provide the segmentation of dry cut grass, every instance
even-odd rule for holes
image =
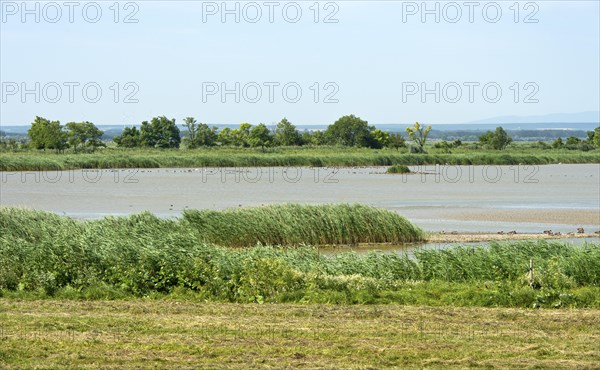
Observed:
[[[600,325],[597,320],[600,310],[538,310],[495,308],[440,308],[396,305],[374,306],[205,304],[192,302],[135,300],[127,301],[14,300],[0,299],[0,368],[7,368],[265,368],[422,368],[468,368],[488,367],[511,368],[597,368],[600,361]]]

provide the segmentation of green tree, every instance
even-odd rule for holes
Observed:
[[[506,148],[512,141],[512,139],[506,132],[502,127],[497,127],[495,132],[489,131],[480,136],[480,142],[496,150],[502,150]]]
[[[87,139],[83,125],[83,122],[79,123],[75,122],[69,122],[65,125],[67,130],[68,136],[68,140],[69,144],[73,147],[74,151],[77,152],[79,146],[84,147],[84,144]]]
[[[190,150],[202,146],[210,146],[215,145],[218,137],[216,127],[211,128],[207,125],[203,123],[198,123],[195,118],[191,117],[186,117],[182,126],[187,128],[187,137],[184,138],[184,142]]]
[[[49,136],[49,142],[48,149],[55,149],[57,153],[62,152],[69,147],[68,142],[68,134],[64,131],[62,126],[59,121],[52,121],[50,125]]]
[[[210,128],[207,124],[199,123],[198,130],[196,138],[199,146],[214,146],[216,143],[218,135],[217,132],[217,127]]]
[[[42,117],[36,116],[31,126],[28,131],[28,135],[30,140],[30,144],[32,148],[39,149],[46,149],[48,140],[48,130],[50,125],[50,121]]]
[[[425,127],[420,125],[418,121],[411,127],[407,127],[406,130],[409,137],[412,140],[417,144],[419,151],[423,151],[427,138],[431,130],[431,126],[429,125]]]
[[[68,138],[67,134],[63,129],[59,121],[50,121],[37,115],[31,127],[28,131],[28,135],[31,141],[31,146],[36,149],[54,149],[58,152],[61,152],[68,148]]]
[[[398,150],[401,148],[405,148],[406,146],[405,140],[401,133],[391,133],[389,136],[388,147],[393,148]]]
[[[98,147],[105,146],[101,139],[104,132],[100,130],[91,122],[86,121],[84,122],[70,122],[66,124],[67,131],[68,135],[69,143],[77,153],[78,147],[83,151],[87,147],[91,147],[93,152]]]
[[[198,147],[196,138],[197,137],[198,125],[196,119],[192,117],[185,117],[183,127],[187,128],[187,137],[184,138],[184,142],[190,150]]]
[[[303,142],[306,143],[316,146],[324,145],[327,143],[324,131],[320,130],[317,130],[313,131],[308,131],[303,134]]]
[[[346,146],[367,147],[377,146],[371,134],[375,127],[367,125],[369,123],[353,115],[347,115],[340,118],[334,123],[327,128],[324,134],[328,143]]]
[[[376,144],[375,147],[379,148],[388,147],[390,143],[390,134],[379,129],[376,129],[371,132],[372,137]]]
[[[279,145],[286,146],[294,146],[302,144],[302,137],[293,124],[289,122],[285,117],[277,125],[274,137],[275,142]]]
[[[595,133],[595,131],[587,131],[587,137],[584,141],[589,144],[593,144]]]
[[[144,146],[160,148],[178,148],[181,142],[180,131],[175,123],[175,119],[169,119],[164,116],[152,118],[150,122],[144,121],[141,126],[140,132],[142,145]]]
[[[273,142],[273,137],[271,134],[269,129],[262,123],[258,125],[253,127],[250,132],[248,138],[248,142],[251,147],[259,147],[263,148],[271,146]]]
[[[588,131],[587,133],[587,137],[584,141],[584,144],[586,144],[593,147],[600,148],[600,126],[598,126],[592,131]]]
[[[319,146],[327,144],[327,138],[325,134],[326,131],[321,130],[317,130],[312,133],[311,138],[311,143],[314,145]]]
[[[243,147],[249,147],[248,139],[252,125],[248,123],[241,123],[238,129],[231,130],[232,143],[234,146]]]
[[[553,141],[552,146],[553,148],[558,149],[562,148],[564,145],[562,138],[558,137],[557,139]]]
[[[106,144],[101,139],[97,138],[92,138],[88,140],[87,145],[90,149],[91,147],[92,152],[95,152],[96,149],[100,147],[106,147]]]
[[[599,126],[594,129],[594,135],[592,141],[593,145],[597,148],[600,148],[600,126]]]
[[[141,136],[141,132],[134,126],[132,127],[125,127],[120,135],[113,138],[113,140],[117,145],[119,147],[131,148],[138,147],[142,146]]]
[[[222,129],[218,132],[217,139],[217,141],[222,145],[231,145],[233,144],[232,131],[230,128],[227,127]]]
[[[99,128],[92,123],[87,121],[84,124],[85,130],[87,137],[86,146],[91,148],[93,153],[98,147],[106,147],[105,143],[101,139],[104,133]]]
[[[571,136],[567,138],[566,143],[567,146],[572,146],[570,147],[576,146],[580,144],[581,144],[581,139],[578,138],[573,136]]]

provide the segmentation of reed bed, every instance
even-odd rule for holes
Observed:
[[[316,248],[306,246],[274,247],[260,244],[267,240],[295,245],[302,240],[322,241],[330,238],[345,242],[360,239],[355,233],[364,233],[364,238],[382,238],[393,233],[378,235],[376,229],[413,230],[415,237],[421,233],[399,216],[365,206],[309,206],[283,205],[270,207],[219,212],[190,211],[178,220],[160,219],[149,213],[87,221],[79,221],[45,212],[11,208],[0,208],[0,295],[21,297],[25,295],[96,299],[110,299],[154,295],[180,295],[206,301],[247,302],[399,303],[410,304],[539,307],[600,307],[600,244],[591,243],[575,246],[559,242],[529,242],[493,243],[488,247],[457,247],[446,250],[418,250],[413,255],[373,253],[362,255],[347,253],[325,256]],[[253,248],[232,248],[213,244],[231,242],[235,245],[245,244],[240,240],[257,240]],[[534,266],[533,279],[528,275],[530,258]],[[239,238],[255,228],[259,228],[244,239]]]
[[[221,211],[205,211],[189,210],[184,212],[183,220],[193,228],[199,231],[206,242],[228,246],[252,246],[258,243],[274,245],[291,245],[308,244],[313,245],[373,243],[401,243],[414,242],[423,240],[423,234],[421,230],[394,212],[362,205],[310,205],[287,204],[252,208],[244,208]]]
[[[600,150],[588,152],[570,151],[559,151],[555,152],[536,150],[505,152],[469,151],[446,154],[433,152],[429,154],[411,154],[390,150],[352,149],[342,148],[314,148],[298,149],[274,148],[264,152],[253,149],[203,149],[183,151],[167,150],[132,150],[106,149],[97,153],[81,154],[62,154],[35,152],[0,153],[0,171],[68,170],[73,169],[145,168],[223,167],[288,166],[362,166],[427,165],[443,164],[458,165],[498,165],[570,163],[600,163]]]

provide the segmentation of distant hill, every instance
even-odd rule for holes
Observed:
[[[533,123],[537,124],[542,123],[560,124],[575,123],[593,123],[597,126],[600,121],[600,111],[586,111],[588,112],[568,113],[558,113],[533,116],[505,116],[490,118],[468,122],[465,124],[526,124]]]
[[[497,122],[493,123],[446,124],[431,124],[432,130],[441,131],[485,131],[492,130],[501,125],[504,129],[513,131],[524,130],[546,130],[575,131],[590,131],[600,125],[599,123],[514,123],[506,123]],[[375,124],[376,127],[384,131],[403,132],[409,124]],[[420,122],[423,123],[428,124],[425,122]]]

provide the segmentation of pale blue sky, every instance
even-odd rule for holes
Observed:
[[[520,1],[518,23],[514,22],[514,1],[478,2],[472,24],[463,1],[458,1],[463,17],[456,23],[447,22],[457,14],[447,2],[440,2],[440,24],[430,15],[422,24],[420,14],[412,5],[420,6],[421,2],[371,1],[319,2],[319,22],[314,23],[314,1],[297,1],[303,13],[296,24],[282,18],[282,8],[291,2],[275,2],[274,22],[270,24],[266,2],[256,1],[263,13],[258,23],[248,23],[242,14],[238,24],[231,15],[222,23],[220,10],[210,16],[223,2],[179,1],[136,1],[125,10],[126,2],[120,2],[119,23],[114,23],[113,1],[99,2],[102,14],[97,23],[86,22],[81,13],[84,2],[74,9],[74,22],[69,23],[68,8],[61,6],[62,19],[51,24],[55,9],[40,1],[40,24],[30,15],[22,22],[21,2],[2,1],[1,46],[1,74],[3,98],[0,120],[2,125],[29,124],[37,114],[63,122],[89,120],[98,124],[132,124],[162,114],[179,119],[190,115],[206,123],[273,123],[285,116],[296,124],[329,124],[341,115],[353,113],[373,123],[405,123],[417,121],[429,123],[465,122],[496,116],[541,114],[600,110],[600,10],[598,1]],[[230,88],[254,82],[262,86],[262,98],[256,103],[247,102],[256,96],[252,84],[237,104],[231,94],[223,104],[219,94],[203,96],[203,86],[205,82],[224,83]],[[462,96],[455,104],[455,84],[447,85],[446,95],[441,94],[439,104],[431,93],[423,103],[419,93],[403,96],[403,83],[414,83],[434,89],[436,81],[442,87],[451,82],[461,86]],[[82,96],[82,85],[95,82],[104,93],[97,103],[86,102]],[[282,95],[282,86],[290,81],[303,90],[298,103],[287,102]],[[487,83],[502,89],[502,95],[496,103],[485,101],[481,87]],[[36,82],[48,89],[37,104],[33,94],[21,97],[22,84],[33,90]],[[137,103],[123,103],[127,81],[138,85]],[[503,11],[497,24],[483,18],[482,9],[487,6],[489,18],[494,18],[496,2]],[[53,82],[61,86],[62,97],[56,103],[48,102],[55,97]],[[324,103],[325,96],[337,86],[336,103]],[[245,2],[238,2],[241,13],[245,5],[248,18],[254,17],[254,9]],[[123,23],[123,17],[134,10],[138,23]],[[273,102],[269,102],[266,82],[275,82]],[[77,82],[72,103],[65,82]],[[477,83],[471,103],[465,82]],[[332,11],[338,23],[323,23],[323,18]],[[115,82],[120,83],[119,103],[113,102]],[[319,103],[314,102],[314,82],[319,82]],[[524,23],[525,17],[532,12],[537,23]],[[539,102],[524,103],[525,96],[536,91],[530,98]],[[519,83],[520,93],[515,103],[515,82]],[[287,5],[288,15],[293,18],[295,7]],[[89,6],[89,16],[94,17],[94,8]],[[493,88],[486,98],[494,99]],[[36,2],[28,1],[33,9]]]

